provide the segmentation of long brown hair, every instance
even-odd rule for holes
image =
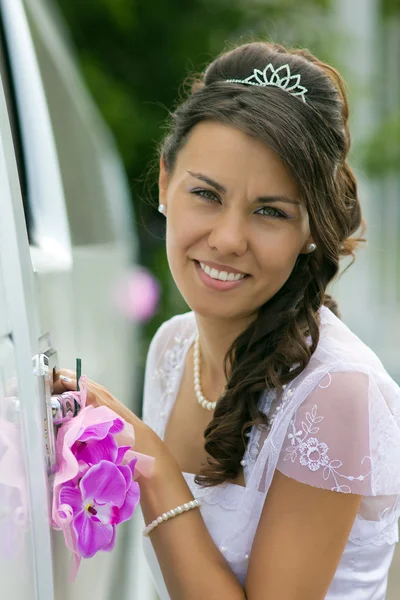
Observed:
[[[268,424],[268,419],[258,408],[260,393],[267,389],[276,388],[279,392],[306,367],[319,341],[319,307],[324,304],[340,317],[336,303],[325,291],[328,285],[338,274],[340,256],[351,256],[355,260],[355,249],[365,238],[352,236],[362,225],[361,237],[365,230],[354,175],[347,162],[350,143],[348,120],[349,111],[344,82],[337,70],[319,60],[306,49],[286,49],[281,45],[265,42],[252,42],[223,53],[210,64],[202,75],[194,82],[189,96],[172,114],[169,133],[163,142],[161,150],[167,170],[172,173],[179,152],[193,127],[201,121],[212,120],[230,125],[258,138],[279,154],[297,182],[308,211],[311,233],[318,248],[311,254],[300,254],[289,278],[279,291],[260,308],[256,319],[236,338],[225,356],[224,364],[227,386],[217,405],[213,418],[204,433],[207,461],[195,481],[204,486],[212,486],[237,477],[247,442],[245,432],[254,424]],[[252,74],[255,68],[262,70],[271,62],[275,69],[288,63],[291,73],[301,75],[301,84],[307,88],[306,102],[277,87],[250,86],[239,83],[227,83],[225,79],[243,79]]]

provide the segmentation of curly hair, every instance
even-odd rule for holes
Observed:
[[[348,121],[349,108],[343,79],[335,68],[322,62],[306,49],[287,49],[280,45],[267,42],[254,42],[231,49],[217,57],[193,83],[188,97],[173,111],[169,131],[160,148],[167,171],[172,173],[179,152],[193,127],[201,121],[211,120],[232,126],[262,141],[278,154],[296,180],[309,215],[310,229],[318,249],[308,254],[300,254],[288,279],[275,295],[259,308],[256,319],[234,340],[224,359],[224,368],[227,384],[204,435],[207,460],[194,480],[204,486],[212,486],[237,478],[248,439],[245,434],[253,424],[268,425],[269,419],[258,408],[260,393],[274,387],[278,393],[306,367],[319,342],[319,308],[323,303],[340,318],[337,303],[326,292],[327,285],[338,275],[340,256],[351,256],[353,265],[356,249],[364,240],[365,221],[362,217],[355,177],[347,161],[350,144]],[[288,64],[292,73],[300,74],[302,83],[307,89],[306,102],[277,87],[246,86],[240,83],[226,83],[226,79],[245,79],[256,68],[263,70],[269,62],[276,68]],[[360,236],[349,238],[361,228]]]

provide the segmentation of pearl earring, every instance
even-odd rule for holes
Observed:
[[[158,207],[158,211],[163,214],[165,214],[166,208],[167,208],[166,205],[162,204],[161,203]]]
[[[314,251],[316,248],[316,244],[314,243],[310,243],[309,245],[308,243],[307,249],[310,253]]]

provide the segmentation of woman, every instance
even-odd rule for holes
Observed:
[[[159,187],[161,212],[166,216],[166,248],[172,276],[191,311],[166,321],[157,332],[149,349],[145,379],[143,423],[105,389],[91,381],[91,402],[110,406],[136,428],[136,450],[156,457],[156,475],[141,484],[141,504],[146,524],[145,550],[162,600],[228,599],[279,600],[385,599],[388,571],[397,541],[400,489],[400,391],[375,354],[340,321],[337,306],[325,289],[338,273],[340,256],[352,256],[363,238],[353,236],[363,223],[355,178],[346,161],[349,148],[348,106],[342,79],[336,71],[305,50],[288,50],[276,44],[250,43],[223,54],[211,63],[184,103],[173,114],[171,129],[161,148]],[[76,387],[74,378],[54,383],[57,391]]]

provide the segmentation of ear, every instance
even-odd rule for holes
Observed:
[[[160,204],[166,205],[166,198],[169,179],[169,176],[165,166],[165,164],[162,154],[160,158],[159,185],[159,200]]]

